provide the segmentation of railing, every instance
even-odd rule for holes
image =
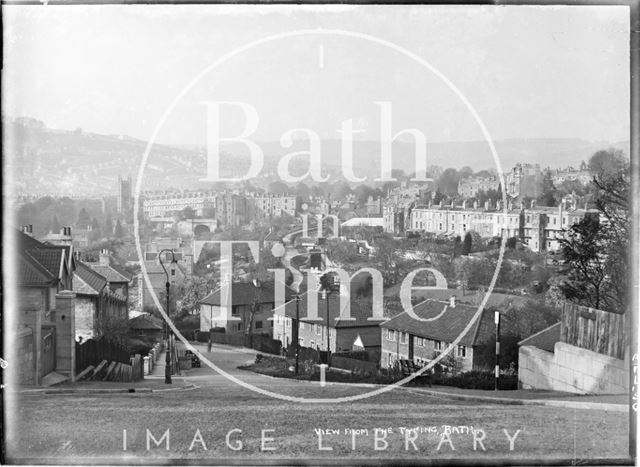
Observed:
[[[624,360],[627,334],[625,315],[608,312],[570,303],[565,303],[562,310],[561,333],[561,341],[579,347]]]

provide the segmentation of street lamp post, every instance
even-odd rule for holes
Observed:
[[[172,377],[171,379],[172,371],[171,366],[172,352],[173,348],[172,343],[172,336],[167,322],[165,322],[167,344],[167,348],[165,362],[165,384],[172,384]],[[168,271],[166,269],[162,260],[162,254],[166,252],[170,252],[172,256],[171,264],[177,264],[173,250],[166,249],[159,251],[158,256],[159,262],[163,269],[166,277],[166,310],[167,318],[169,317],[170,309],[170,284]]]

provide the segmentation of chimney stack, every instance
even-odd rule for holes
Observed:
[[[109,250],[105,249],[102,249],[100,253],[99,260],[99,264],[102,266],[109,266],[110,264],[109,254]]]

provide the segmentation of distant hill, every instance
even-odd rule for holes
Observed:
[[[79,129],[73,131],[50,129],[42,122],[27,118],[12,119],[3,118],[3,133],[5,137],[5,166],[7,174],[12,174],[17,192],[96,195],[116,194],[117,176],[136,176],[147,142],[123,135],[104,135],[85,132]],[[598,150],[613,147],[621,149],[629,155],[629,142],[594,142],[578,139],[511,139],[494,141],[503,170],[508,170],[519,162],[530,162],[552,167],[577,166]],[[213,184],[199,181],[206,175],[206,150],[193,145],[172,146],[153,145],[143,183],[143,189],[166,190],[174,188],[211,188]],[[427,143],[428,165],[438,165],[444,168],[469,166],[476,170],[496,167],[486,142],[472,141],[465,142]],[[367,176],[369,180],[380,176],[380,144],[372,141],[355,141],[354,146],[354,167],[357,176]],[[261,180],[276,178],[276,165],[282,156],[293,151],[307,149],[304,140],[285,150],[276,142],[259,143],[265,154],[265,162]],[[340,140],[324,140],[321,147],[323,168],[338,176],[342,168]],[[393,148],[393,166],[411,174],[415,169],[414,145],[404,142],[395,142]],[[233,156],[235,147],[227,146],[222,161],[221,173],[241,175],[247,171],[248,161],[246,157]],[[290,168],[295,175],[307,172],[307,162],[302,158]]]

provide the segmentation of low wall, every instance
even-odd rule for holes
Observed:
[[[562,391],[581,394],[621,394],[629,392],[629,368],[627,360],[622,360],[570,345],[563,342],[557,342],[553,353],[542,350],[532,346],[521,346],[519,350],[519,364],[518,377],[520,386],[524,389],[534,389]]]

